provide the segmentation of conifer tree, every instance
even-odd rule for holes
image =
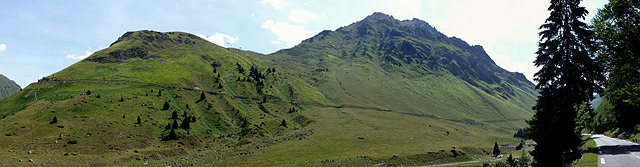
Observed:
[[[172,124],[172,129],[178,129],[179,127],[179,126],[176,119],[175,118]]]
[[[54,116],[51,122],[50,123],[50,124],[54,124],[58,122],[58,120],[56,116]]]
[[[186,130],[190,129],[190,120],[187,118],[185,118],[185,120],[184,118],[180,127],[181,128]]]
[[[171,129],[167,137],[168,140],[177,140],[177,135],[175,131],[173,130],[175,129]]]
[[[513,159],[512,154],[509,154],[509,155],[506,160],[506,162],[507,162],[509,166],[514,167],[516,166],[516,162],[514,158]]]
[[[549,9],[550,15],[541,27],[539,47],[536,53],[538,55],[534,63],[541,68],[534,76],[534,80],[538,82],[536,86],[540,94],[533,109],[537,112],[528,123],[530,126],[529,137],[538,143],[532,153],[536,162],[535,166],[566,166],[579,156],[579,148],[581,141],[579,134],[575,129],[576,125],[574,121],[577,114],[576,106],[593,98],[593,93],[600,90],[597,83],[603,79],[598,70],[598,66],[590,56],[595,43],[591,40],[591,32],[586,24],[582,21],[587,13],[585,8],[579,6],[580,0],[552,0]]]
[[[203,90],[200,95],[200,99],[196,102],[199,102],[205,100],[206,100],[206,96]]]
[[[88,95],[91,95],[91,91],[89,90],[86,90],[88,91],[84,94]]]
[[[493,151],[493,156],[497,156],[500,155],[500,150],[498,145],[496,141],[494,144]]]
[[[141,124],[141,119],[139,115],[137,118],[137,120],[136,124]]]
[[[171,119],[175,119],[174,120],[178,118],[177,110],[176,112],[175,109],[172,113],[172,115]]]
[[[168,110],[170,107],[169,103],[166,101],[165,102],[163,106],[162,110]]]

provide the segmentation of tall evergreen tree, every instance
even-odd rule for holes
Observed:
[[[536,53],[538,55],[534,63],[542,69],[535,74],[536,88],[540,92],[536,104],[533,108],[536,112],[532,119],[528,122],[530,126],[529,137],[538,143],[532,153],[536,162],[535,166],[566,166],[579,156],[580,137],[575,128],[575,120],[577,113],[576,107],[586,101],[593,99],[593,93],[601,89],[596,83],[603,80],[597,64],[593,61],[591,54],[594,44],[591,38],[591,32],[586,24],[582,21],[588,12],[585,8],[579,6],[580,0],[552,0],[549,9],[550,15],[541,27],[539,47]]]
[[[598,43],[598,59],[605,63],[607,68],[608,78],[606,82],[605,98],[612,106],[612,112],[619,128],[623,131],[632,131],[636,125],[640,124],[640,40],[640,1],[636,0],[611,0],[605,7],[599,10],[593,21],[594,33]]]
[[[172,129],[178,129],[179,127],[179,126],[176,119],[175,118],[172,124]]]
[[[172,113],[172,115],[171,119],[177,119],[178,117],[177,111],[174,110]]]
[[[190,119],[187,118],[189,117],[185,117],[185,119],[183,119],[182,123],[180,128],[187,130],[190,129]]]
[[[171,129],[166,139],[169,140],[177,140],[178,137],[177,136],[176,131],[175,133],[174,129]]]
[[[494,143],[493,152],[493,156],[497,156],[501,154],[500,153],[499,147],[497,143],[497,142]]]
[[[168,110],[170,107],[169,103],[167,102],[169,101],[165,101],[165,104],[164,102],[162,110]]]

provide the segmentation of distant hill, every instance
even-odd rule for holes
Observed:
[[[375,13],[363,20],[333,31],[324,31],[294,47],[266,55],[253,52],[218,46],[189,33],[177,32],[133,31],[125,33],[108,47],[95,53],[83,60],[28,86],[21,91],[0,102],[0,141],[0,147],[9,151],[0,151],[0,162],[15,161],[14,156],[58,166],[85,164],[96,166],[138,166],[144,164],[155,166],[179,165],[230,166],[360,166],[384,162],[389,166],[431,164],[472,160],[489,152],[495,141],[506,144],[519,142],[511,136],[531,117],[535,94],[533,86],[522,74],[509,72],[496,65],[480,46],[471,46],[462,40],[442,34],[425,22],[417,19],[400,21],[381,13]]]
[[[6,98],[7,97],[21,90],[21,87],[12,80],[1,74],[0,75],[0,99]]]

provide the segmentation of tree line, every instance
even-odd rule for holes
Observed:
[[[580,6],[580,0],[552,0],[549,7],[550,15],[540,27],[540,38],[535,65],[541,69],[534,75],[534,80],[538,82],[536,86],[540,94],[533,109],[537,112],[529,122],[528,137],[534,140],[537,144],[531,153],[534,157],[534,166],[567,166],[580,156],[579,148],[582,142],[579,134],[579,130],[587,130],[616,131],[622,134],[632,134],[638,132],[636,127],[640,122],[640,111],[638,111],[640,102],[640,46],[640,0],[611,0],[604,8],[600,9],[590,25],[583,22],[588,12],[585,8]],[[608,118],[606,123],[592,123],[597,121],[589,102],[594,99],[594,93],[602,94],[610,107],[607,115],[601,116]],[[598,127],[605,124],[606,128]]]

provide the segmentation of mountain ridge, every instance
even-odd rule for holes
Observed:
[[[496,141],[518,142],[510,137],[518,129],[526,126],[524,120],[530,118],[533,100],[532,85],[522,81],[518,75],[500,70],[480,46],[470,46],[462,40],[444,35],[422,20],[399,21],[386,14],[375,13],[362,20],[333,31],[325,30],[293,47],[265,55],[249,51],[221,47],[191,34],[180,32],[133,31],[125,33],[105,49],[98,51],[81,61],[42,79],[0,103],[1,127],[0,147],[26,152],[22,146],[27,142],[40,156],[33,159],[42,163],[48,157],[84,162],[88,159],[100,159],[89,163],[96,165],[139,165],[140,159],[155,166],[178,162],[192,165],[301,166],[356,164],[382,161],[396,165],[428,164],[471,159],[472,155],[480,155]],[[0,152],[0,161],[8,160],[22,153]],[[76,163],[63,161],[52,164],[65,165]],[[369,158],[351,159],[356,156]]]
[[[21,88],[15,81],[11,80],[2,74],[0,74],[0,100],[4,98],[8,97],[13,94],[21,90]]]

